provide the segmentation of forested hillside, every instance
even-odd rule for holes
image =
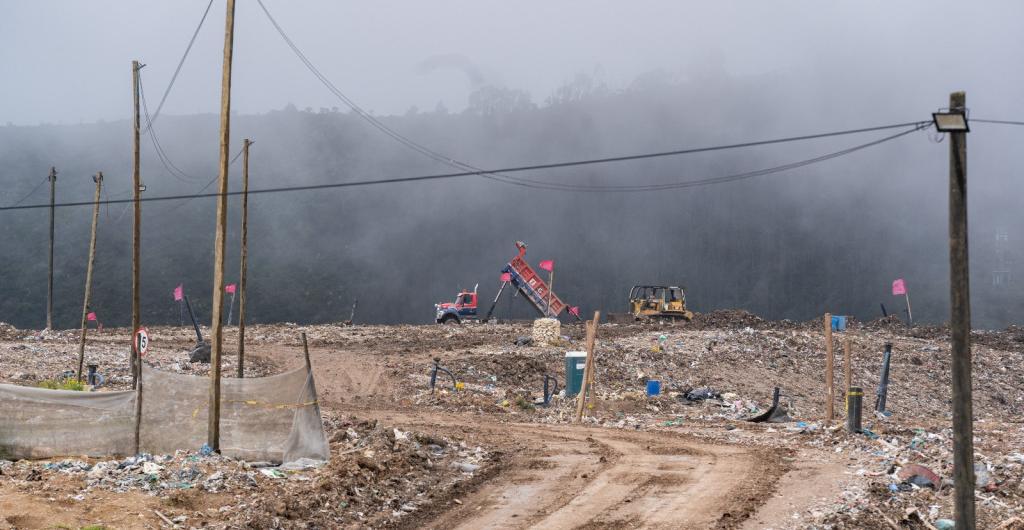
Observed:
[[[556,266],[555,290],[570,303],[589,310],[624,311],[626,294],[633,283],[685,284],[694,311],[738,306],[771,318],[807,319],[826,311],[869,319],[880,315],[879,303],[900,312],[904,301],[889,294],[891,280],[906,277],[917,320],[944,321],[948,310],[946,144],[935,145],[926,131],[896,141],[789,172],[709,186],[640,193],[568,192],[509,184],[478,176],[423,182],[251,196],[249,310],[252,321],[326,322],[347,319],[352,300],[359,298],[358,322],[430,322],[434,304],[478,283],[487,301],[496,293],[499,270],[515,252],[515,239],[529,243],[528,260],[554,259]],[[472,94],[467,110],[453,114],[442,107],[379,118],[390,127],[436,151],[489,168],[704,146],[924,119],[935,104],[923,101],[917,108],[833,107],[821,104],[812,92],[796,93],[773,75],[736,79],[719,73],[681,81],[656,72],[639,79],[628,89],[611,91],[583,75],[540,101],[521,91],[487,86]],[[398,144],[346,109],[298,109],[290,104],[277,112],[232,117],[232,153],[252,137],[251,188],[397,177],[454,171]],[[41,204],[47,201],[45,178],[51,164],[58,169],[57,202],[91,200],[94,172],[104,172],[104,198],[125,199],[130,187],[130,124],[124,122],[0,127],[0,205],[11,205],[39,186],[22,204]],[[167,324],[179,320],[171,289],[183,282],[202,320],[209,320],[215,200],[204,198],[143,204],[142,321]],[[1016,206],[1020,190],[995,158],[980,156],[972,150],[971,227],[975,325],[1000,327],[1020,320],[1021,294],[1016,256],[1022,214]],[[518,178],[595,186],[679,182],[776,166],[857,145],[898,131],[883,132],[704,154],[514,174]],[[0,212],[0,319],[22,327],[45,326],[48,211],[32,209]],[[143,136],[143,179],[148,197],[198,192],[216,175],[217,116],[161,116],[153,128],[170,163],[161,163],[150,135]],[[101,209],[93,307],[107,326],[129,320],[131,210],[129,204],[112,204]],[[91,207],[58,208],[56,236],[56,326],[74,328],[80,315]],[[230,198],[228,281],[238,280],[239,199]],[[1009,285],[993,286],[1000,259],[1012,266]],[[240,189],[241,162],[231,165],[231,189]],[[512,301],[514,316],[533,315],[519,298]],[[777,108],[782,99],[805,102],[799,110]],[[1006,253],[997,248],[996,231],[1007,232]]]

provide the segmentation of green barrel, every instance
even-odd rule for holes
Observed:
[[[582,351],[570,351],[565,354],[565,391],[567,397],[578,395],[582,387],[584,371],[586,360],[586,352]]]

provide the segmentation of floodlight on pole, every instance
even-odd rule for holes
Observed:
[[[932,113],[933,121],[937,131],[949,133],[956,132],[963,132],[965,133],[970,131],[966,109],[948,109],[938,112]]]

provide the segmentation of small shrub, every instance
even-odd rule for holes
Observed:
[[[75,379],[65,379],[63,380],[44,380],[39,382],[37,386],[41,388],[60,390],[85,391],[85,384]]]
[[[535,410],[534,404],[529,400],[522,396],[516,397],[515,403],[518,408],[525,411],[531,411]]]

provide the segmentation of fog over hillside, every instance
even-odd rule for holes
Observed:
[[[966,89],[973,117],[1022,119],[1021,70],[1010,64],[1024,49],[1006,14],[1021,7],[967,11],[958,22],[944,18],[954,3],[902,6],[882,19],[849,7],[778,8],[727,3],[702,12],[648,1],[624,8],[612,3],[525,4],[484,9],[458,1],[400,8],[350,4],[265,2],[283,26],[331,81],[390,128],[437,152],[487,169],[717,145],[922,120],[947,103],[950,90]],[[739,307],[771,318],[810,319],[826,311],[867,319],[903,309],[903,300],[888,292],[893,278],[907,278],[916,320],[941,322],[948,318],[947,144],[929,130],[814,165],[734,182],[653,192],[562,191],[512,184],[481,176],[325,190],[253,195],[250,200],[249,315],[251,321],[325,322],[347,319],[352,299],[359,298],[358,322],[431,322],[434,304],[478,283],[488,305],[499,284],[499,270],[516,253],[515,240],[528,242],[528,261],[555,260],[555,292],[583,310],[624,311],[628,288],[637,283],[682,284],[695,311]],[[0,62],[9,74],[0,96],[0,205],[46,203],[46,172],[57,166],[57,202],[91,201],[94,172],[104,171],[105,199],[127,199],[131,183],[130,60],[140,58],[147,105],[153,113],[206,2],[143,8],[143,20],[166,20],[147,37],[137,26],[114,37],[73,24],[76,16],[127,18],[128,5],[114,1],[84,7],[68,1],[54,23],[61,43],[1,47]],[[231,153],[239,152],[243,137],[255,140],[250,164],[252,189],[455,172],[382,134],[336,99],[293,57],[253,2],[239,5]],[[977,123],[968,137],[973,316],[979,328],[1019,323],[1024,303],[1024,217],[1020,205],[1023,128]],[[161,162],[152,133],[142,136],[142,174],[149,198],[202,191],[216,173],[222,5],[216,2],[153,131],[169,162]],[[171,290],[182,282],[203,321],[210,319],[215,201],[201,199],[143,203],[142,321],[178,322]],[[899,133],[895,129],[825,139],[646,160],[517,173],[514,178],[591,187],[675,183],[735,174],[809,159]],[[24,327],[45,326],[48,210],[0,211],[0,320]],[[114,203],[101,209],[92,306],[107,326],[129,322],[131,205]],[[91,207],[57,209],[55,326],[74,327],[80,317]],[[3,2],[8,44],[43,24],[39,7]],[[229,198],[228,282],[238,280],[239,198]],[[530,307],[519,298],[500,304],[498,316],[533,317]],[[231,165],[231,190],[240,189],[241,160]],[[973,37],[946,43],[941,34],[954,28]],[[493,22],[490,40],[482,38],[484,20]],[[355,18],[380,30],[352,29]],[[893,42],[907,43],[897,54],[885,46]]]

